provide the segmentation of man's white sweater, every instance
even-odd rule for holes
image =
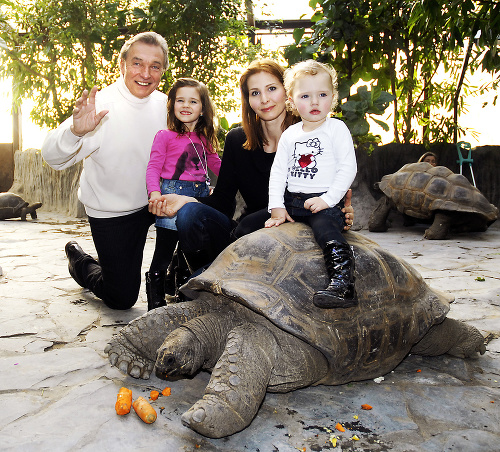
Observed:
[[[84,160],[84,167],[81,175],[78,196],[85,207],[87,214],[92,217],[103,218],[122,216],[138,211],[148,203],[146,184],[146,170],[154,137],[160,129],[166,129],[166,94],[156,91],[146,98],[140,99],[132,95],[126,86],[122,77],[118,81],[98,92],[96,98],[96,114],[105,109],[109,111],[95,130],[82,137],[75,136],[70,129],[73,122],[71,116],[56,129],[49,133],[42,146],[42,156],[53,169],[61,170],[69,167],[79,161]]]

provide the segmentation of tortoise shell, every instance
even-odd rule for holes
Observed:
[[[431,219],[437,210],[443,211],[476,214],[489,223],[495,220],[498,215],[498,209],[488,201],[480,191],[475,187],[462,175],[454,173],[444,166],[433,166],[426,162],[407,164],[395,173],[384,176],[378,184],[379,189],[392,200],[399,211],[412,217],[423,219]]]
[[[300,223],[287,223],[277,227],[260,230],[243,237],[226,248],[207,270],[187,283],[184,291],[195,297],[197,292],[208,292],[229,298],[270,320],[273,324],[320,350],[328,360],[330,369],[327,376],[318,383],[335,384],[370,378],[389,372],[407,355],[411,347],[420,340],[432,325],[444,321],[452,298],[431,289],[410,265],[381,248],[374,242],[358,234],[351,232],[344,234],[353,248],[356,264],[355,274],[359,306],[345,309],[319,309],[312,304],[313,293],[327,285],[327,276],[322,253],[315,241],[311,229]]]
[[[13,218],[20,216],[23,208],[27,207],[29,203],[23,200],[19,195],[8,192],[0,193],[0,219],[4,219]]]

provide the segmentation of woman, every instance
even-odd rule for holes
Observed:
[[[283,81],[284,69],[272,60],[260,59],[252,62],[240,78],[240,89],[242,97],[242,126],[232,130],[227,134],[218,181],[212,194],[205,198],[195,198],[174,194],[163,195],[162,199],[150,205],[150,211],[158,215],[177,216],[177,227],[179,235],[179,247],[183,252],[191,270],[200,268],[210,263],[234,238],[232,232],[238,222],[233,220],[236,195],[239,191],[246,205],[244,210],[238,221],[247,215],[267,208],[269,177],[270,171],[281,134],[287,127],[300,119],[287,110],[285,106],[286,97]],[[352,225],[353,210],[350,205],[350,192],[346,204],[346,230]]]
[[[432,152],[426,152],[419,158],[418,162],[425,162],[429,163],[433,166],[435,167],[437,164],[438,159],[436,154]]]

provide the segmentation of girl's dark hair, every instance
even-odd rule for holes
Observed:
[[[192,78],[179,78],[174,83],[168,92],[167,109],[167,128],[183,136],[187,131],[185,125],[174,115],[174,107],[178,89],[185,87],[192,87],[196,88],[200,97],[202,104],[202,115],[199,117],[194,130],[200,138],[204,137],[213,149],[210,152],[216,153],[219,148],[219,144],[214,124],[215,118],[215,109],[210,97],[209,91],[205,84]]]
[[[252,62],[240,77],[240,87],[242,102],[242,124],[246,137],[246,141],[243,148],[250,150],[254,150],[267,144],[260,120],[250,106],[249,99],[249,95],[248,80],[250,76],[262,72],[266,72],[277,78],[282,85],[283,81],[284,68],[272,60],[268,59],[259,59]],[[282,131],[286,130],[290,125],[298,122],[300,118],[287,111],[282,124]]]

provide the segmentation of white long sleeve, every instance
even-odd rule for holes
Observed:
[[[72,123],[72,116],[63,122],[59,127],[49,133],[42,146],[43,159],[53,168],[60,171],[84,159],[84,168],[81,175],[78,196],[89,216],[103,218],[120,216],[135,212],[148,204],[146,185],[146,171],[153,139],[158,130],[166,128],[166,95],[156,91],[143,100],[132,95],[126,87],[121,77],[118,81],[98,92],[96,98],[96,111],[110,110],[95,130],[82,137],[75,136],[70,130]]]
[[[290,192],[307,193],[322,193],[321,198],[331,207],[335,206],[343,197],[352,184],[357,171],[357,167],[355,153],[351,135],[347,127],[342,121],[328,117],[324,124],[312,131],[306,133],[302,129],[302,122],[291,126],[281,135],[276,155],[271,171],[269,186],[269,209],[284,207],[283,195],[286,187]]]

